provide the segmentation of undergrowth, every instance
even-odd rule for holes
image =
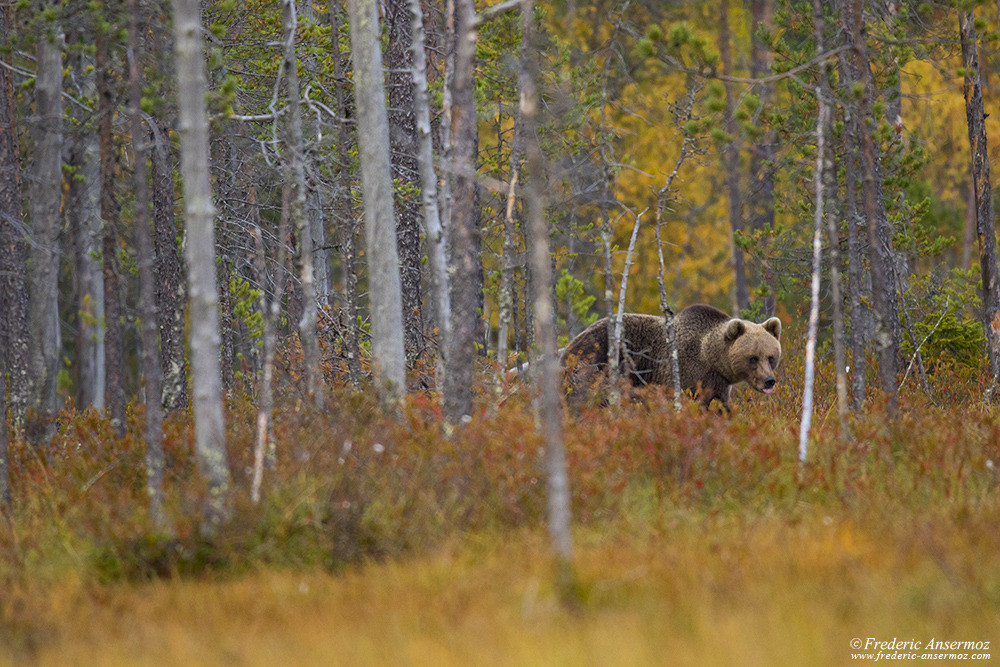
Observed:
[[[275,414],[278,461],[268,472],[260,505],[250,503],[255,411],[248,399],[229,403],[227,440],[233,483],[230,520],[209,535],[199,531],[203,483],[194,464],[192,423],[186,413],[171,415],[165,426],[167,508],[173,529],[166,535],[150,526],[145,491],[141,406],[130,411],[128,436],[117,440],[105,418],[93,412],[63,412],[58,435],[49,448],[34,449],[19,440],[11,445],[10,459],[14,504],[0,531],[0,641],[26,641],[44,630],[22,627],[38,602],[36,593],[59,586],[100,587],[110,583],[181,577],[228,578],[259,569],[339,571],[365,561],[408,558],[462,534],[492,534],[541,527],[545,520],[545,457],[526,389],[516,390],[498,407],[492,391],[483,390],[477,414],[450,438],[443,437],[440,404],[429,394],[411,394],[401,419],[385,416],[371,394],[332,389],[323,412],[305,408],[306,403],[287,396]],[[776,516],[787,525],[825,514],[900,533],[899,525],[966,527],[994,553],[1000,551],[995,525],[1000,521],[1000,416],[976,399],[986,380],[975,373],[938,368],[932,382],[940,394],[928,398],[913,384],[902,396],[895,420],[876,399],[850,419],[847,432],[839,431],[829,367],[818,368],[818,399],[808,464],[796,461],[801,380],[786,368],[783,382],[770,398],[745,391],[733,398],[737,413],[727,418],[689,404],[675,414],[670,397],[650,391],[640,403],[567,415],[565,432],[574,524],[580,529],[665,534],[679,521],[752,523],[755,518]]]

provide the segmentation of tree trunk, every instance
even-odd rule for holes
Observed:
[[[895,410],[898,387],[896,381],[899,336],[898,315],[891,236],[886,213],[881,173],[880,152],[872,136],[873,104],[874,89],[871,79],[869,60],[863,27],[861,0],[851,0],[843,4],[842,15],[852,50],[848,59],[851,66],[851,79],[862,84],[864,92],[858,106],[858,127],[860,131],[860,144],[862,179],[863,207],[868,227],[869,249],[872,284],[872,298],[877,321],[877,339],[881,387],[889,399],[890,411]]]
[[[384,405],[392,408],[399,403],[405,390],[405,355],[403,343],[399,260],[396,245],[384,241],[395,237],[396,223],[393,200],[387,112],[385,103],[377,5],[365,0],[348,0],[357,114],[359,154],[361,169],[369,274],[373,361],[376,374],[376,385]]]
[[[75,361],[73,365],[76,406],[82,410],[91,407],[103,411],[105,395],[104,345],[102,321],[104,316],[103,278],[98,254],[101,234],[99,142],[92,112],[74,105],[70,109],[73,119],[67,159],[73,177],[67,179],[67,201],[64,207],[71,233],[76,321]],[[80,48],[70,49],[68,60],[72,71],[73,93],[89,99],[96,99],[96,80],[93,55]],[[84,44],[93,37],[92,29],[81,21],[70,35],[69,42],[75,45]]]
[[[340,51],[340,39],[336,37],[333,41],[336,49],[333,60],[337,114],[340,121],[337,128],[337,143],[338,165],[335,190],[336,208],[339,217],[338,232],[341,248],[341,271],[345,303],[346,321],[343,332],[348,360],[348,376],[352,386],[358,387],[360,382],[359,318],[357,292],[357,274],[355,268],[355,223],[351,196],[350,151],[350,131],[347,121],[349,114],[346,87],[346,76],[343,70],[343,55]],[[337,37],[340,33],[339,9],[337,0],[329,0],[329,12],[332,34]]]
[[[112,78],[108,30],[98,30],[96,38],[96,55],[98,84],[98,126],[101,184],[101,216],[103,220],[102,255],[105,314],[105,378],[106,404],[113,429],[120,439],[125,434],[125,388],[120,281],[117,266],[118,236],[118,206],[115,196],[115,159],[112,128],[115,99],[111,84]],[[113,16],[107,15],[104,20],[111,22]]]
[[[840,271],[840,234],[836,208],[827,206],[824,213],[826,219],[829,247],[831,295],[833,310],[833,341],[839,425],[842,437],[847,431],[847,418],[849,410],[846,369],[846,345],[844,327],[842,289]],[[830,85],[828,72],[831,66],[825,60],[820,67],[818,104],[825,106],[825,125],[821,128],[823,137],[832,137],[832,116],[833,92]],[[824,142],[824,151],[820,156],[822,160],[821,180],[826,197],[837,197],[836,169],[834,159],[834,147],[828,142]],[[818,55],[823,53],[829,46],[825,37],[826,29],[825,5],[819,0],[814,0],[814,16]]]
[[[826,64],[822,63],[819,73],[819,82],[815,88],[817,104],[816,137],[816,160],[813,176],[815,188],[814,215],[814,229],[812,247],[812,264],[810,304],[804,366],[804,383],[799,438],[799,462],[803,464],[807,461],[809,434],[812,420],[816,346],[819,320],[822,255],[822,232],[824,213],[824,188],[830,168],[826,163],[828,158],[825,138],[830,128],[827,74]],[[824,17],[820,0],[813,0],[816,47],[817,53],[823,54]],[[838,368],[838,379],[842,371]]]
[[[986,397],[987,402],[994,403],[998,400],[997,385],[1000,374],[1000,289],[998,285],[997,246],[991,199],[992,192],[985,123],[985,117],[980,80],[975,24],[973,12],[959,12],[959,19],[963,69],[965,70],[964,91],[976,203],[977,229],[982,282],[983,323],[989,357],[992,383]]]
[[[303,303],[302,316],[298,326],[303,352],[305,368],[306,392],[318,409],[323,405],[322,375],[320,369],[317,330],[318,315],[314,281],[313,246],[312,228],[306,213],[306,186],[304,149],[299,85],[297,71],[296,28],[297,22],[294,0],[284,0],[283,14],[284,18],[285,73],[287,78],[288,112],[285,141],[289,155],[286,159],[286,178],[291,186],[291,221],[296,231],[298,243],[300,277]]]
[[[58,311],[59,237],[61,228],[62,152],[62,60],[63,36],[60,25],[54,20],[40,20],[36,42],[37,79],[35,87],[36,119],[33,136],[35,147],[30,207],[32,230],[32,241],[29,251],[29,323],[31,338],[31,365],[30,404],[35,412],[35,427],[29,430],[29,437],[37,444],[48,443],[55,431],[56,389],[61,347]],[[38,12],[45,12],[49,7],[48,1],[37,5]]]
[[[737,245],[736,240],[743,227],[741,212],[739,173],[739,143],[736,135],[734,86],[732,82],[725,81],[725,92],[724,130],[728,136],[724,152],[724,166],[726,173],[728,208],[731,236],[732,262],[734,274],[733,309],[736,314],[749,307],[749,298],[743,250]],[[720,8],[719,48],[723,74],[732,76],[731,34],[729,23],[729,0],[721,0]]]
[[[557,570],[557,589],[564,601],[572,600],[574,576],[572,563],[573,551],[569,486],[563,439],[559,365],[556,341],[554,304],[552,298],[553,277],[549,249],[549,237],[543,188],[545,173],[542,150],[537,137],[539,95],[535,78],[537,67],[533,34],[533,6],[529,0],[524,0],[522,7],[522,29],[528,36],[522,55],[520,78],[520,105],[525,128],[526,184],[525,196],[530,243],[530,256],[534,285],[534,302],[536,337],[539,349],[536,397],[547,457],[548,495],[548,524]]]
[[[750,181],[748,185],[748,213],[750,228],[756,232],[768,233],[773,229],[775,218],[774,192],[775,188],[775,165],[777,134],[770,129],[751,147],[750,162]],[[769,46],[757,36],[759,30],[769,30],[773,25],[774,0],[750,0],[750,10],[752,19],[751,34],[750,73],[753,78],[761,78],[770,74],[773,56]],[[762,267],[755,275],[754,283],[760,282],[765,294],[763,308],[765,318],[773,316],[776,308],[775,277],[771,275],[768,269]],[[774,95],[774,84],[763,84],[759,90],[762,110],[772,106]]]
[[[450,298],[447,274],[447,253],[445,232],[440,215],[437,191],[430,120],[430,108],[428,98],[424,26],[420,0],[408,0],[412,31],[412,67],[413,101],[416,129],[418,165],[427,249],[434,295],[435,313],[439,327],[438,366],[441,367],[450,325]]]
[[[421,261],[420,232],[418,219],[420,202],[411,192],[419,187],[416,139],[417,135],[413,81],[412,17],[407,7],[408,0],[388,0],[385,4],[385,20],[388,36],[386,63],[389,71],[388,86],[390,146],[394,180],[406,187],[397,199],[397,245],[400,261],[405,349],[408,365],[412,366],[424,347],[422,325],[421,296]]]
[[[230,476],[225,437],[219,352],[220,341],[215,259],[214,220],[215,213],[209,177],[208,126],[205,100],[206,90],[205,65],[203,60],[199,0],[173,0],[179,112],[179,127],[187,235],[186,247],[190,310],[190,342],[196,453],[199,469],[209,484],[206,508],[207,528],[211,529],[224,519],[228,511]]]
[[[475,163],[478,130],[474,92],[474,63],[477,34],[472,0],[455,0],[455,69],[451,88],[452,96],[451,132],[453,151],[450,163],[453,199],[448,227],[451,254],[448,273],[451,292],[452,319],[446,358],[446,373],[444,391],[444,415],[453,424],[472,412],[472,390],[479,295],[474,278],[479,270],[476,252],[477,245]]]
[[[162,401],[164,409],[169,412],[185,408],[187,404],[187,392],[185,372],[186,363],[183,343],[185,288],[184,273],[178,248],[174,204],[174,183],[169,144],[165,128],[154,125],[154,140],[151,163],[154,233],[154,243],[157,266],[158,286],[156,295],[160,329],[161,353],[161,369],[163,381]]]
[[[20,153],[15,121],[16,110],[10,71],[0,63],[0,267],[0,308],[4,314],[0,321],[0,361],[10,380],[5,387],[10,397],[8,403],[15,429],[19,429],[23,423],[27,404],[28,384],[30,378],[28,344],[30,337],[28,323],[27,246],[22,231],[25,227],[22,205]],[[12,7],[3,4],[0,8],[0,33],[8,35],[13,28]]]
[[[516,313],[514,256],[516,251],[516,228],[514,216],[521,158],[523,150],[523,118],[519,109],[515,116],[510,154],[510,173],[503,226],[502,268],[499,298],[497,362],[502,373],[507,366],[509,330],[512,318],[512,312]],[[522,54],[526,47],[522,34]]]
[[[139,309],[142,320],[140,335],[141,353],[139,363],[145,386],[146,421],[145,428],[147,488],[153,525],[160,529],[166,529],[167,523],[164,507],[163,479],[164,473],[164,458],[162,431],[161,375],[156,297],[155,260],[150,223],[150,196],[147,172],[146,140],[150,133],[143,131],[141,113],[142,89],[139,70],[139,13],[137,0],[129,0],[129,65],[131,132],[134,162],[135,208],[134,220],[139,274]]]

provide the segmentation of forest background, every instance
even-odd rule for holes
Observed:
[[[996,155],[1000,7],[984,3],[780,2],[382,2],[22,2],[0,2],[0,285],[3,422],[0,491],[4,513],[0,632],[13,657],[55,658],[90,642],[63,625],[64,609],[94,610],[140,581],[324,570],[453,550],[470,534],[487,569],[512,558],[507,538],[545,562],[536,531],[547,522],[558,561],[579,566],[579,579],[557,575],[553,595],[596,613],[583,624],[594,649],[634,613],[647,624],[669,604],[685,629],[666,643],[698,659],[723,618],[737,635],[778,632],[788,617],[756,612],[782,581],[766,576],[750,586],[755,559],[786,539],[798,546],[782,563],[819,589],[841,584],[839,603],[870,626],[849,628],[848,613],[823,615],[828,638],[799,646],[830,662],[843,661],[849,634],[895,629],[875,620],[891,612],[909,627],[965,629],[982,639],[1000,607],[995,522],[999,423],[992,411],[1000,360],[1000,311],[989,165]],[[700,301],[757,321],[776,313],[784,322],[782,382],[771,401],[741,393],[731,420],[672,405],[668,391],[640,403],[562,416],[552,384],[554,351],[597,318],[624,311],[665,314]],[[695,577],[663,590],[657,549],[671,553],[669,564],[716,578],[736,558],[728,583],[748,596],[733,607],[713,582]],[[804,411],[817,416],[811,461],[799,464],[793,444]],[[574,558],[568,521],[550,501],[562,493],[585,554]],[[667,641],[639,630],[636,652],[655,657]],[[861,555],[874,557],[848,583],[836,575]],[[814,591],[792,587],[789,596],[827,610]],[[642,585],[600,577],[637,567]],[[560,634],[564,619],[545,605],[546,629]],[[441,639],[455,662],[476,649]],[[874,586],[875,601],[859,610],[850,599]],[[477,560],[448,555],[475,581]],[[526,558],[511,576],[535,578],[539,570]],[[526,656],[548,641],[543,632],[526,638]],[[905,581],[906,594],[872,581]],[[409,652],[418,627],[394,648]],[[531,359],[531,374],[505,373]],[[144,655],[141,641],[117,659]],[[879,535],[891,545],[874,559]]]

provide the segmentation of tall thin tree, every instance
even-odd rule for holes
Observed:
[[[45,0],[37,4],[36,64],[37,72],[35,89],[36,115],[33,136],[35,146],[30,197],[32,236],[29,252],[29,322],[31,337],[31,406],[35,411],[37,430],[33,428],[30,437],[38,443],[49,441],[54,433],[54,414],[56,406],[56,388],[61,346],[58,312],[58,283],[60,251],[63,128],[62,89],[63,70],[62,63],[64,35],[56,16],[54,3]]]
[[[22,171],[15,119],[16,111],[11,70],[4,63],[0,63],[0,267],[0,307],[5,316],[0,319],[0,361],[4,361],[2,371],[7,374],[8,382],[5,387],[10,397],[8,403],[15,429],[22,427],[27,402],[27,388],[30,377],[28,347],[29,338],[28,311],[26,227],[22,207]],[[11,5],[0,5],[0,34],[11,35],[13,25]]]
[[[520,75],[520,105],[525,128],[526,188],[525,196],[530,240],[530,261],[534,281],[535,337],[539,350],[536,397],[547,457],[548,495],[548,527],[555,557],[558,590],[565,600],[571,600],[575,578],[572,564],[573,548],[569,484],[564,449],[554,305],[552,294],[553,277],[549,249],[550,245],[543,185],[545,175],[544,158],[537,135],[539,95],[535,78],[538,69],[534,31],[533,3],[529,0],[522,0],[522,29],[528,36],[522,55]]]
[[[226,517],[228,510],[230,476],[225,437],[220,363],[218,355],[220,340],[215,258],[214,221],[215,214],[209,177],[208,121],[205,98],[207,87],[202,51],[200,4],[199,0],[173,0],[182,167],[187,236],[186,242],[190,313],[190,342],[196,453],[199,469],[209,484],[206,508],[207,527],[211,528]]]
[[[167,525],[164,509],[163,481],[164,471],[160,353],[155,270],[156,259],[154,255],[150,210],[151,199],[147,173],[147,155],[146,144],[150,132],[143,130],[142,109],[142,86],[139,63],[139,12],[137,0],[128,0],[129,21],[128,32],[128,56],[130,95],[130,114],[134,169],[135,203],[134,223],[139,273],[139,303],[142,320],[140,335],[141,346],[140,367],[145,386],[146,422],[145,427],[147,490],[152,521],[157,528],[165,529]]]
[[[475,277],[480,269],[476,252],[477,221],[475,181],[478,126],[476,118],[474,65],[477,33],[473,0],[455,0],[455,63],[451,89],[452,108],[450,133],[453,149],[450,161],[452,202],[447,230],[451,255],[448,268],[451,297],[452,319],[447,345],[444,393],[444,415],[450,422],[456,423],[472,411],[472,394],[477,316],[479,297]]]
[[[976,213],[982,283],[983,322],[992,379],[986,398],[988,402],[998,402],[997,390],[1000,379],[1000,287],[998,283],[997,244],[992,207],[992,192],[984,111],[974,12],[959,12],[959,24],[964,76],[964,91],[976,205]]]
[[[296,43],[297,12],[294,0],[283,0],[284,67],[287,84],[288,104],[288,118],[285,130],[286,149],[288,153],[286,160],[286,177],[292,188],[290,200],[292,223],[297,235],[299,258],[300,281],[303,301],[302,316],[299,325],[299,334],[303,351],[307,394],[318,408],[323,403],[322,376],[320,369],[317,330],[318,308],[315,288],[313,255],[314,251],[312,229],[306,212],[306,185],[305,164]]]
[[[105,380],[106,404],[113,429],[118,437],[123,437],[125,432],[126,407],[121,292],[121,282],[118,269],[118,205],[115,195],[115,156],[113,138],[113,121],[116,96],[112,83],[114,78],[111,59],[111,34],[116,16],[117,3],[110,3],[104,7],[105,14],[96,31],[96,57],[98,104],[98,128],[101,187],[101,215],[103,223],[102,248],[101,246],[105,303],[104,308]]]
[[[392,188],[388,123],[384,92],[379,23],[376,3],[365,0],[348,0],[348,5],[357,110],[358,143],[361,169],[369,274],[373,356],[378,390],[385,404],[394,405],[400,400],[405,389],[405,356],[403,338],[401,289],[398,252],[395,243],[386,243],[386,239],[395,238],[396,227]]]

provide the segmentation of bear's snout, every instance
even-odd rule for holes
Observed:
[[[770,377],[765,380],[763,384],[765,393],[771,393],[773,390],[776,383],[776,379],[774,377]]]

